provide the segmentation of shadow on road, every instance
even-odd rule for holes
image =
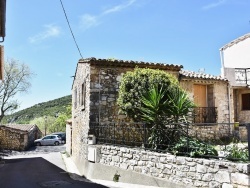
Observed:
[[[4,162],[0,167],[0,183],[1,187],[8,188],[44,188],[42,187],[51,188],[49,187],[58,188],[76,188],[80,187],[97,188],[105,188],[105,186],[94,183],[90,181],[85,178],[75,174],[70,174],[41,157],[31,158],[7,159],[4,159],[3,162]]]

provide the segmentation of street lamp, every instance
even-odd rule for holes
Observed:
[[[59,112],[56,112],[55,114],[55,118],[57,119],[59,116]],[[58,123],[56,126],[56,130],[58,133],[59,128],[58,127]],[[56,123],[56,119],[55,121]]]
[[[47,116],[44,117],[45,121],[45,127],[44,125],[45,131],[45,135],[46,137],[47,125]]]

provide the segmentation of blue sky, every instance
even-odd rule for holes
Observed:
[[[208,74],[220,75],[220,61],[219,48],[238,37],[250,32],[250,0],[244,0],[129,0],[62,0],[70,23],[83,57],[111,58],[183,65],[185,70],[197,71],[202,68]],[[28,93],[20,95],[21,109],[43,102],[71,94],[72,79],[78,60],[81,58],[73,40],[64,15],[60,0],[7,0],[6,38],[4,43],[5,49],[5,59],[13,58],[29,65],[31,69],[36,75],[32,80],[32,87]]]

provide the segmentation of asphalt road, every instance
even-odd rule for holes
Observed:
[[[94,183],[82,177],[71,179],[68,173],[66,172],[64,163],[61,156],[61,152],[65,151],[65,145],[61,145],[59,146],[39,146],[31,148],[29,151],[19,152],[13,151],[0,162],[0,187],[3,188],[61,188],[84,188],[82,187],[91,188],[104,188],[105,186]]]

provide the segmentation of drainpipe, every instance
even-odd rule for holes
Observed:
[[[231,133],[233,128],[230,126],[231,122],[231,104],[230,89],[230,85],[231,84],[227,83],[227,91],[228,97],[227,95],[228,99],[228,103],[229,119],[229,125],[231,128]],[[221,75],[224,79],[225,78],[225,74],[224,70],[225,68],[224,61],[224,57],[223,48],[221,48],[220,51],[221,67]],[[228,82],[230,82],[229,80]]]
[[[230,90],[230,85],[228,82],[227,86],[228,98],[228,103],[229,117],[229,125],[231,122],[231,103]]]

